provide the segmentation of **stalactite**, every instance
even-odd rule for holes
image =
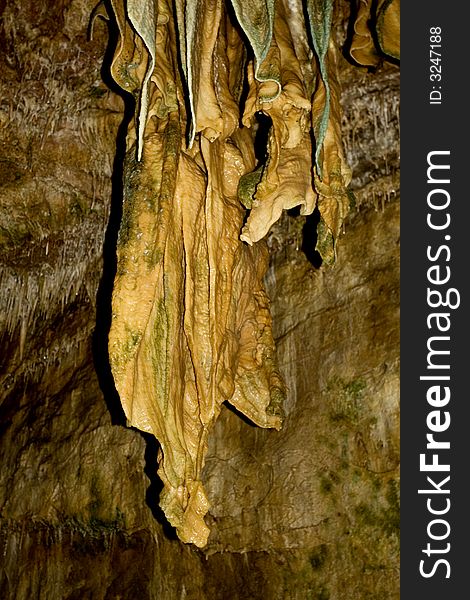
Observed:
[[[311,214],[317,206],[321,214],[317,247],[326,262],[334,262],[336,241],[349,206],[350,171],[345,162],[340,133],[341,122],[335,41],[331,35],[332,0],[273,0],[252,2],[212,0],[127,0],[111,0],[121,37],[111,68],[117,83],[136,97],[136,119],[128,131],[128,151],[125,163],[123,216],[118,243],[118,267],[113,294],[112,325],[109,337],[110,360],[114,378],[129,424],[156,436],[161,447],[158,473],[164,484],[159,504],[183,541],[205,546],[209,532],[203,518],[210,507],[201,480],[209,433],[225,400],[261,427],[280,429],[285,388],[277,368],[268,299],[262,283],[267,267],[267,248],[263,238],[284,210],[300,205],[302,214]],[[258,113],[271,119],[264,159],[260,159],[255,146]]]

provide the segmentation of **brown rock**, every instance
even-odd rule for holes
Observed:
[[[347,159],[352,168],[357,208],[347,217],[334,268],[320,267],[314,239],[315,217],[284,215],[268,234],[270,264],[265,282],[270,298],[279,364],[288,389],[285,425],[280,432],[256,428],[224,406],[213,432],[202,478],[212,505],[206,520],[212,531],[204,553],[177,540],[156,504],[161,485],[156,475],[157,445],[147,436],[125,426],[105,355],[110,313],[110,287],[121,193],[122,131],[115,148],[124,102],[103,83],[100,72],[108,36],[104,23],[96,21],[93,42],[87,42],[85,32],[94,4],[84,0],[61,3],[20,3],[10,0],[0,3],[3,18],[0,39],[0,250],[0,386],[0,597],[8,599],[92,598],[289,599],[398,599],[398,239],[397,68],[386,65],[371,73],[340,63],[344,117],[343,130]],[[340,4],[335,18],[340,44],[349,4]]]

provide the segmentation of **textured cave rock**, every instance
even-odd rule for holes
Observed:
[[[286,213],[267,235],[271,261],[265,284],[269,293],[280,367],[288,388],[283,431],[259,430],[224,406],[211,440],[203,480],[212,503],[207,519],[212,534],[204,551],[179,542],[158,508],[159,481],[155,471],[157,445],[126,425],[112,384],[106,353],[114,249],[120,213],[124,104],[102,66],[108,45],[108,27],[98,20],[91,43],[85,35],[94,3],[87,0],[36,3],[0,2],[3,20],[0,41],[0,333],[1,345],[0,386],[0,597],[22,600],[32,598],[266,599],[398,599],[398,451],[398,319],[399,301],[398,68],[382,63],[374,71],[341,62],[344,141],[357,205],[345,222],[335,268],[321,267],[315,249],[315,218]],[[342,3],[335,19],[339,41],[345,43],[349,3]]]

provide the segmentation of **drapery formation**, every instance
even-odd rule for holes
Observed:
[[[357,12],[354,24],[354,34],[352,38],[350,50],[351,57],[359,64],[365,66],[375,67],[381,59],[381,53],[397,60],[400,58],[400,0],[357,0]],[[371,23],[374,25],[371,30]]]
[[[281,405],[286,391],[277,369],[268,300],[262,284],[267,265],[267,249],[262,239],[284,210],[300,205],[302,215],[320,209],[317,248],[327,263],[335,259],[335,243],[349,203],[346,189],[351,177],[341,147],[339,93],[336,72],[337,51],[331,35],[332,0],[287,0],[231,0],[110,0],[121,35],[111,69],[118,84],[136,97],[136,119],[128,133],[128,154],[125,162],[123,215],[118,243],[118,267],[113,295],[112,324],[109,338],[110,360],[115,381],[129,424],[156,436],[161,446],[158,472],[164,484],[159,503],[181,539],[204,547],[209,531],[203,520],[209,506],[201,481],[208,436],[225,400],[259,426],[280,429],[282,421]],[[264,157],[256,149],[257,115],[261,112],[271,122]]]

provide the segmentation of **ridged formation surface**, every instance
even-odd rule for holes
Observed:
[[[333,4],[330,0],[286,1],[225,4],[222,0],[175,1],[175,5],[165,0],[111,0],[120,35],[111,71],[118,84],[136,98],[136,119],[128,131],[128,152],[124,173],[124,207],[118,243],[118,267],[113,295],[112,324],[109,339],[111,369],[129,424],[154,435],[160,443],[159,475],[164,484],[159,504],[183,541],[205,546],[209,532],[204,520],[210,504],[201,481],[209,434],[225,400],[260,427],[280,429],[284,386],[277,368],[268,299],[262,283],[267,269],[267,254],[263,238],[285,210],[299,206],[302,216],[319,210],[317,249],[326,263],[334,263],[337,239],[351,202],[347,189],[351,176],[342,147],[336,47],[331,32]],[[265,147],[260,149],[258,115],[269,121]]]

